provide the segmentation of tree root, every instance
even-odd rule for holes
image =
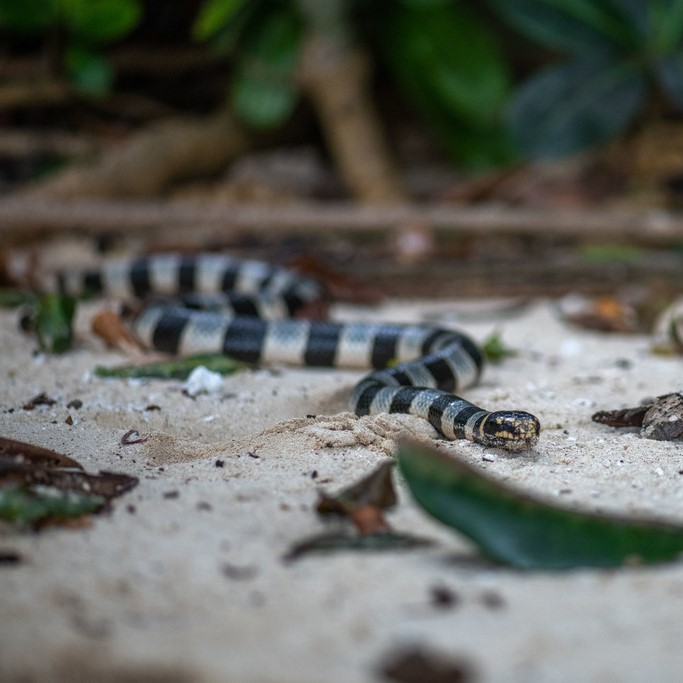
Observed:
[[[110,150],[95,162],[71,166],[61,173],[27,189],[23,194],[37,198],[71,199],[82,198],[141,198],[160,194],[174,181],[218,172],[249,149],[252,141],[245,129],[237,123],[229,110],[224,108],[205,118],[180,117],[161,120],[135,135],[119,147]]]

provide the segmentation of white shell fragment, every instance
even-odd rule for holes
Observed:
[[[184,392],[191,397],[195,397],[201,394],[208,394],[217,393],[223,387],[223,377],[220,373],[208,370],[205,366],[198,366],[191,372],[183,386]]]

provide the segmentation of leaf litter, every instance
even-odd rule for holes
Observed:
[[[384,511],[396,506],[397,498],[392,479],[392,472],[396,463],[392,461],[386,461],[361,480],[347,487],[334,496],[321,492],[316,511],[323,517],[336,517],[351,521],[353,528],[318,534],[295,543],[285,555],[285,561],[290,561],[312,553],[329,553],[343,550],[366,551],[382,551],[422,547],[433,544],[431,540],[411,534],[393,531],[384,516]]]
[[[86,473],[78,462],[60,453],[12,439],[0,438],[0,518],[16,527],[37,529],[47,525],[64,524],[87,515],[107,510],[112,499],[129,491],[137,485],[139,479],[125,474],[102,471],[98,474]]]

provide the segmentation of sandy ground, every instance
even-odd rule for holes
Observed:
[[[386,658],[414,645],[467,664],[477,681],[509,682],[615,681],[683,681],[683,565],[549,574],[514,571],[485,564],[462,538],[425,517],[401,486],[399,505],[389,518],[395,528],[434,538],[435,546],[411,551],[317,556],[286,564],[282,559],[291,544],[328,527],[313,511],[320,488],[334,492],[363,476],[391,454],[394,440],[406,430],[431,441],[436,435],[419,420],[399,416],[359,419],[344,413],[346,398],[358,372],[269,368],[228,377],[217,394],[186,398],[177,382],[103,380],[91,376],[96,363],[117,364],[123,359],[87,336],[89,306],[80,315],[81,340],[76,351],[53,359],[34,355],[33,343],[16,330],[15,313],[0,314],[0,434],[65,452],[90,470],[109,469],[139,476],[139,487],[114,502],[113,512],[80,529],[55,529],[32,535],[0,530],[0,550],[20,553],[23,563],[0,566],[0,681],[215,681],[253,683],[361,683],[384,680],[378,672]],[[448,449],[513,485],[574,507],[683,519],[683,453],[679,444],[647,441],[632,431],[619,432],[590,422],[593,410],[636,404],[644,397],[682,389],[681,360],[652,356],[646,337],[607,336],[571,329],[559,321],[551,304],[539,301],[510,316],[471,314],[480,306],[395,301],[378,310],[341,308],[340,318],[433,319],[465,325],[479,340],[498,327],[508,344],[521,350],[520,357],[487,369],[482,383],[467,396],[489,409],[518,408],[537,413],[545,430],[534,451],[516,456],[457,442]],[[58,402],[27,412],[21,405],[43,390]],[[144,445],[120,446],[120,438],[130,428],[150,436]],[[443,605],[434,596],[444,591],[454,599]],[[67,409],[68,401],[82,399],[82,409]]]

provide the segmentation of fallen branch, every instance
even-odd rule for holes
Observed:
[[[44,80],[46,81],[35,81],[11,83],[5,83],[0,86],[0,110],[25,107],[48,106],[62,104],[71,100],[72,92],[68,85],[59,81]]]
[[[0,155],[7,157],[19,157],[35,155],[53,155],[71,157],[85,157],[101,150],[104,145],[99,143],[96,139],[86,134],[74,134],[57,130],[23,129],[0,130]]]
[[[145,197],[159,194],[174,180],[218,172],[245,152],[251,144],[249,136],[226,108],[206,118],[181,117],[166,119],[151,125],[116,148],[110,150],[94,163],[71,166],[63,172],[28,189],[24,194],[36,198],[72,199],[79,198]]]
[[[219,236],[224,239],[249,233],[321,235],[331,231],[368,232],[391,230],[416,224],[423,225],[437,232],[485,235],[516,235],[626,241],[651,245],[683,241],[683,215],[668,211],[554,210],[491,206],[467,207],[403,204],[380,206],[360,206],[349,203],[326,203],[278,206],[246,205],[201,205],[194,202],[171,202],[159,200],[131,201],[79,201],[71,202],[14,196],[0,200],[0,239],[3,244],[23,242],[39,234],[79,231],[95,235],[115,231],[119,233],[173,236],[187,236],[189,227],[195,239]]]

